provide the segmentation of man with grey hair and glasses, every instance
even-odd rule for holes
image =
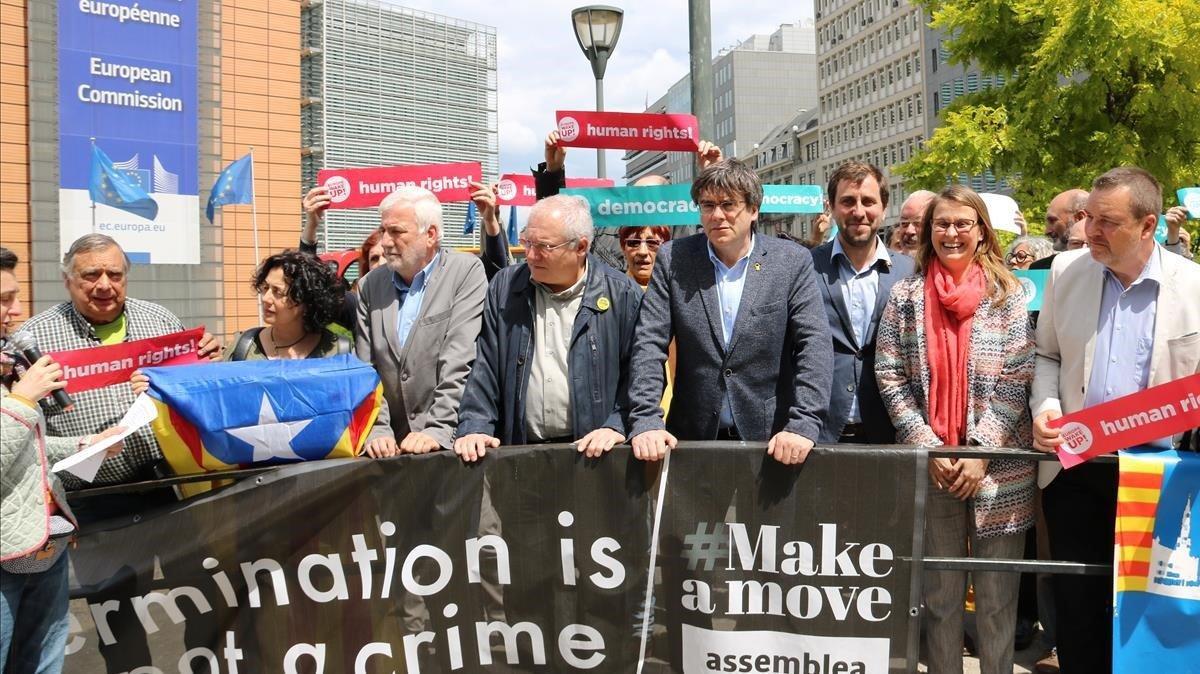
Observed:
[[[403,453],[422,453],[451,448],[456,429],[459,405],[473,361],[487,284],[485,269],[478,257],[442,247],[442,207],[435,194],[416,186],[399,188],[384,198],[379,207],[385,263],[368,273],[360,282],[356,335],[356,355],[376,368],[383,386],[389,433],[375,434],[368,441],[365,452],[376,459]]]
[[[559,195],[540,200],[532,209],[521,242],[526,252],[526,263],[501,270],[490,284],[476,361],[461,406],[455,450],[464,461],[475,462],[500,445],[565,442],[576,442],[577,450],[593,458],[626,439],[629,358],[642,290],[628,277],[588,253],[594,230],[588,203],[578,197]]]
[[[184,324],[171,312],[158,304],[127,297],[126,292],[131,263],[119,243],[105,234],[88,234],[74,241],[63,258],[61,272],[69,299],[30,318],[17,333],[31,336],[44,353],[89,348],[157,337],[186,330]],[[50,401],[46,414],[47,433],[52,436],[77,437],[98,433],[118,423],[136,398],[129,383],[121,383],[72,394],[74,406],[69,413]],[[125,438],[125,451],[104,460],[92,485],[100,486],[154,479],[163,456],[149,426]],[[148,492],[99,496],[81,501],[75,510],[81,524],[136,511],[152,503],[175,500],[170,489]],[[199,344],[200,357],[219,358],[221,344],[207,332]],[[68,490],[82,488],[86,484],[68,473],[59,474]]]

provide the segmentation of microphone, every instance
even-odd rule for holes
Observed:
[[[12,345],[22,354],[31,365],[43,357],[43,354],[32,336],[24,333],[20,333],[13,336],[11,340]],[[69,409],[73,404],[68,394],[62,389],[53,391],[52,396],[56,404],[64,409]]]

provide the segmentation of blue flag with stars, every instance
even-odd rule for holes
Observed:
[[[97,145],[93,144],[89,183],[89,191],[91,200],[96,203],[103,204],[129,212],[149,220],[154,220],[158,212],[158,205],[142,187],[132,178],[116,168],[111,160]]]
[[[475,230],[477,219],[477,210],[474,201],[469,201],[463,228],[463,235],[472,234]]]
[[[507,232],[508,242],[510,246],[514,246],[518,245],[518,234],[517,211],[516,205],[512,205],[510,208],[510,217]]]
[[[215,207],[230,204],[252,204],[254,199],[253,176],[253,162],[252,155],[248,153],[225,168],[218,176],[211,190],[205,214],[211,223],[214,219]]]

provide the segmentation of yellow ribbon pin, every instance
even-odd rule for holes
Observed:
[[[601,296],[597,301],[597,306],[600,311],[606,311],[610,308],[611,304],[610,300],[606,297]]]
[[[757,271],[761,271],[761,263],[756,262],[754,265],[754,270]]]

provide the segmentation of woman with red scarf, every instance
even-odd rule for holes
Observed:
[[[1007,268],[983,200],[966,186],[954,185],[939,193],[924,212],[916,275],[895,284],[880,324],[877,345],[876,375],[881,395],[897,430],[897,443],[931,446],[1031,447],[1031,425],[1027,401],[1034,370],[1034,352],[1023,295],[1016,279]],[[976,558],[1021,559],[1026,531],[1034,524],[1034,466],[1030,461],[960,457],[929,460],[929,497],[926,509],[925,556],[964,557],[969,552]],[[1011,672],[1019,574],[973,571],[982,673]],[[926,572],[924,598],[928,621],[929,671],[933,674],[962,672],[962,639],[966,573],[959,571]]]

